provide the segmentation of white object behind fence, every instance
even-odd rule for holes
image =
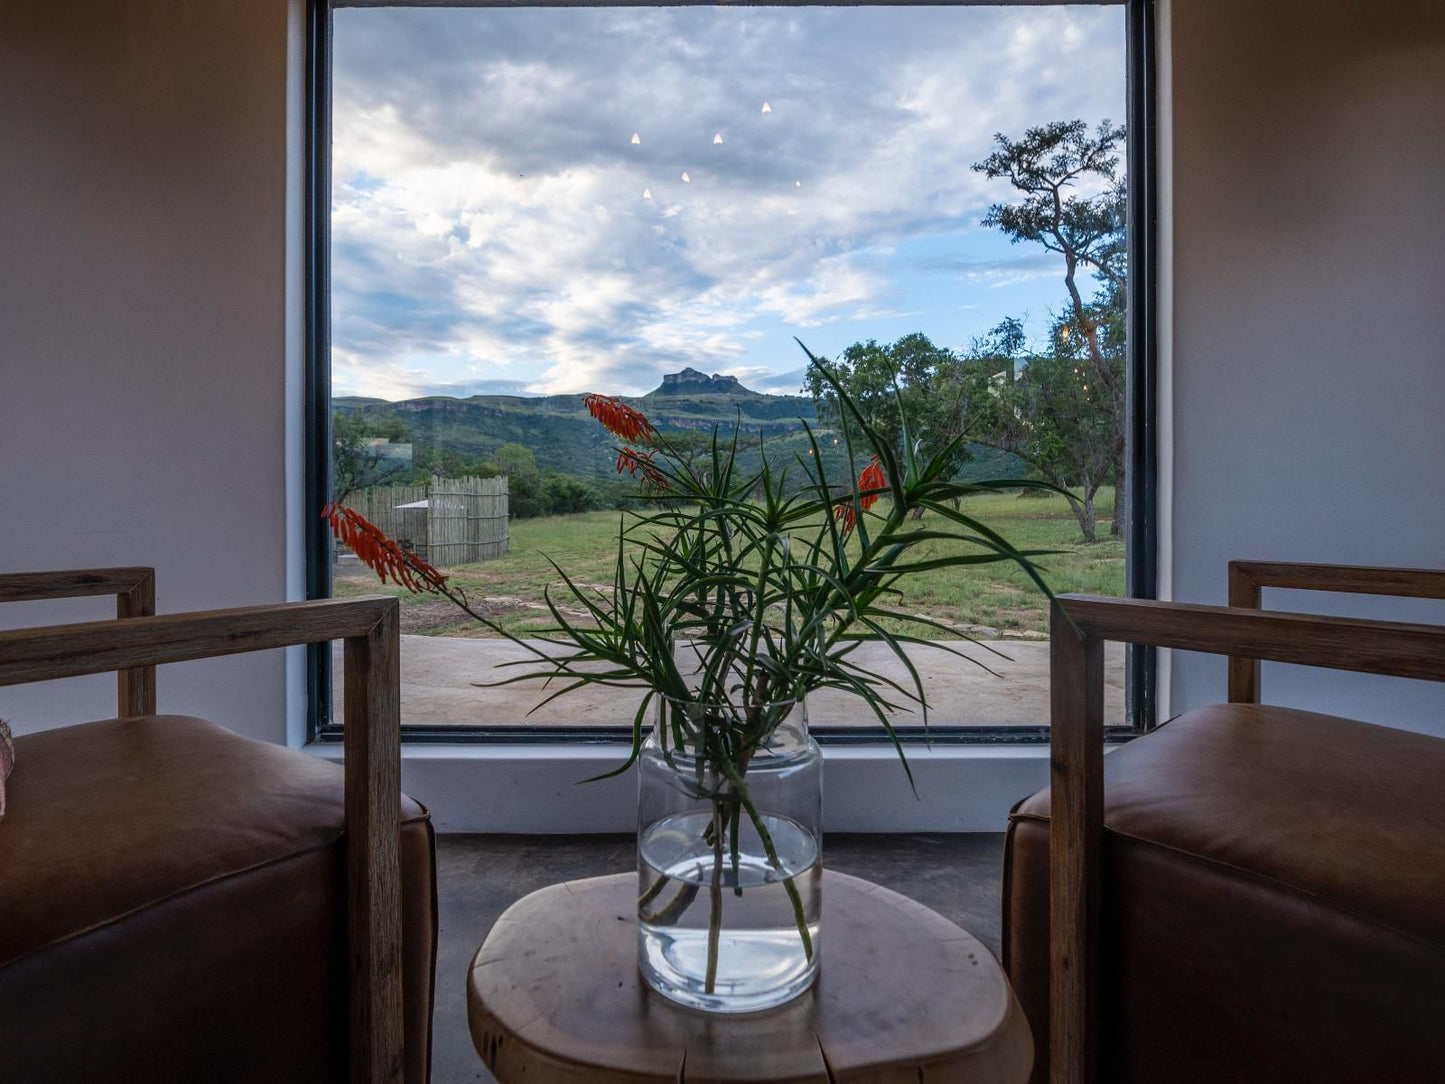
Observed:
[[[509,538],[509,494],[507,478],[444,478],[435,475],[428,486],[371,486],[354,495],[347,504],[423,560],[439,567],[452,567],[496,558],[507,554]]]

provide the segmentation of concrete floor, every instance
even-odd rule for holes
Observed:
[[[408,725],[534,725],[540,728],[630,724],[642,692],[598,687],[580,689],[554,701],[530,716],[528,712],[545,697],[541,682],[523,682],[495,689],[477,686],[519,672],[517,668],[496,669],[499,663],[528,658],[526,651],[509,641],[497,639],[402,635],[402,719]],[[981,644],[955,641],[953,646],[992,669],[993,673],[943,650],[920,648],[909,654],[922,678],[933,725],[1002,726],[1038,726],[1048,722],[1048,642],[996,640]],[[810,724],[876,726],[872,714],[856,696],[826,689],[808,697]],[[1123,721],[1124,649],[1120,643],[1105,645],[1105,719]],[[855,654],[860,663],[909,687],[909,674],[883,643],[864,643]],[[341,706],[341,641],[334,644],[334,707],[339,719]],[[900,725],[914,725],[921,721],[916,715],[897,715]]]
[[[634,836],[503,836],[447,835],[438,838],[439,940],[432,1079],[438,1083],[493,1081],[473,1049],[466,1019],[465,982],[471,959],[494,921],[507,906],[528,893],[558,881],[635,870]],[[913,898],[967,928],[998,956],[1001,914],[1002,834],[833,835],[825,839],[826,867],[868,879]]]

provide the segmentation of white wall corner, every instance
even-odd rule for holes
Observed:
[[[1156,206],[1157,280],[1155,293],[1157,346],[1156,401],[1156,492],[1157,560],[1156,598],[1173,601],[1174,418],[1173,379],[1174,351],[1174,265],[1172,0],[1156,0]],[[1171,716],[1171,653],[1167,648],[1157,651],[1156,676],[1156,701],[1161,722]]]
[[[284,403],[285,597],[288,602],[306,598],[305,507],[305,442],[306,240],[306,158],[307,154],[306,81],[307,30],[305,0],[287,0],[285,229],[284,254]],[[285,665],[286,744],[298,748],[307,740],[307,713],[306,648],[287,649]]]

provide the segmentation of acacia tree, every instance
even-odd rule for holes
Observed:
[[[957,365],[959,359],[952,351],[935,345],[924,333],[914,331],[887,345],[871,340],[851,345],[836,360],[826,363],[833,378],[844,387],[868,424],[897,447],[901,440],[900,403],[909,418],[914,437],[922,441],[925,454],[934,456],[948,447],[956,427],[933,392],[939,377]],[[841,424],[837,395],[816,366],[807,372],[805,388],[813,397],[821,419],[834,426]],[[968,452],[961,444],[951,454],[950,473],[968,459]]]
[[[334,411],[332,417],[332,500],[340,505],[361,488],[398,480],[400,475],[411,472],[410,463],[389,457],[387,443],[403,442],[406,437],[406,425],[398,419],[368,419],[353,411]]]
[[[683,464],[686,469],[702,476],[706,471],[705,464],[710,455],[713,444],[712,430],[673,430],[665,434],[667,453]]]
[[[1118,147],[1126,131],[1105,118],[1092,132],[1082,120],[1060,121],[1028,129],[1017,142],[996,133],[996,151],[971,168],[993,179],[1007,179],[1022,196],[1018,202],[993,204],[982,223],[1000,229],[1015,243],[1030,241],[1060,255],[1064,260],[1068,313],[1054,339],[1087,375],[1087,382],[1106,407],[1112,428],[1107,440],[1108,468],[1116,486],[1112,534],[1120,534],[1124,504],[1124,446],[1126,395],[1122,332],[1126,281],[1126,184],[1118,172]],[[1101,284],[1092,301],[1085,301],[1078,279],[1081,269],[1092,273]]]
[[[1115,422],[1110,398],[1092,384],[1066,320],[1057,320],[1051,333],[1052,347],[1046,355],[1027,355],[1022,322],[1010,317],[973,343],[971,350],[951,369],[940,375],[935,397],[947,402],[963,433],[971,441],[1011,453],[1026,461],[1043,479],[1064,490],[1086,543],[1097,541],[1095,495],[1115,468]]]

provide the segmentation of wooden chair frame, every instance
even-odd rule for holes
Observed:
[[[155,578],[153,569],[144,567],[115,568],[10,574],[0,574],[0,602],[33,601],[115,594],[117,619],[154,616],[155,612]],[[155,714],[156,708],[155,666],[144,666],[118,671],[118,717]]]
[[[289,603],[154,617],[154,574],[148,568],[0,575],[0,602],[116,593],[118,620],[0,632],[0,687],[118,670],[121,716],[155,713],[155,665],[343,639],[345,680],[344,721],[345,820],[348,886],[350,1080],[377,1084],[403,1079],[402,963],[400,857],[399,603],[387,596]]]
[[[1262,609],[1262,588],[1275,588],[1437,599],[1445,599],[1445,571],[1435,570],[1297,563],[1242,561],[1229,562],[1228,605],[1235,608]],[[1232,703],[1260,703],[1260,659],[1230,657],[1228,671],[1228,700]]]
[[[1114,641],[1225,655],[1231,657],[1231,702],[1258,702],[1258,660],[1264,660],[1445,682],[1445,627],[1272,612],[1258,609],[1260,588],[1270,586],[1445,598],[1445,572],[1251,562],[1231,563],[1231,607],[1068,595],[1055,598],[1051,615],[1050,1066],[1053,1084],[1093,1084],[1098,1078],[1097,1026],[1099,1017],[1098,940],[1104,781],[1103,642]]]

